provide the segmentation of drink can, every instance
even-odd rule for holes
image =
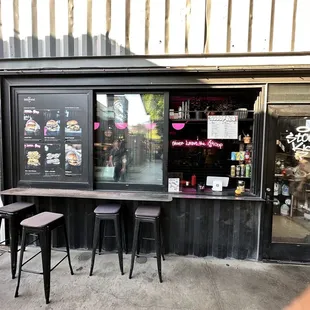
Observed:
[[[250,177],[251,173],[251,168],[249,164],[247,164],[245,170],[245,175],[246,177]]]
[[[239,161],[240,161],[240,152],[236,152],[236,160]]]
[[[236,177],[239,177],[240,175],[240,169],[241,171],[240,165],[237,165],[236,168]]]
[[[241,164],[240,167],[240,173],[241,177],[244,177],[245,173],[245,168],[244,164]]]
[[[231,177],[235,177],[236,175],[236,167],[237,166],[233,165],[231,167]]]
[[[236,160],[236,152],[231,152],[231,160],[234,161]]]
[[[240,153],[240,161],[244,161],[245,157],[245,152],[243,151],[238,152]]]

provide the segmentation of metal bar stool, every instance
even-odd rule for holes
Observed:
[[[12,279],[16,278],[15,277],[17,266],[18,239],[20,230],[20,221],[26,218],[28,215],[35,214],[36,212],[34,203],[22,202],[16,202],[11,204],[10,204],[0,208],[0,228],[1,226],[2,219],[7,219],[9,222],[9,229],[10,247],[11,263],[11,267]],[[8,239],[0,242],[0,245],[8,240]]]
[[[161,258],[162,255],[163,260],[165,260],[163,248],[163,243],[162,232],[160,226],[160,206],[141,206],[136,209],[135,215],[135,223],[133,244],[132,249],[131,264],[129,276],[131,280],[133,271],[136,252],[139,257],[140,243],[142,239],[154,240],[155,242],[156,255],[159,280],[162,284]],[[146,238],[140,237],[140,224],[145,222],[153,224],[154,228],[154,238]]]
[[[105,220],[111,220],[114,222],[115,234],[114,236],[103,235],[103,238],[108,237],[115,237],[117,242],[118,254],[120,270],[122,275],[124,274],[123,267],[123,247],[122,243],[124,243],[125,253],[127,253],[127,244],[125,235],[124,222],[121,218],[121,204],[107,204],[103,205],[99,205],[94,211],[95,215],[95,223],[93,239],[93,245],[91,263],[90,274],[88,275],[92,276],[94,266],[96,251],[99,241],[99,254],[101,254],[102,238],[102,231],[101,227]],[[122,242],[122,235],[124,240]]]
[[[21,250],[20,257],[18,279],[15,295],[15,297],[18,297],[18,292],[20,283],[21,273],[22,271],[27,272],[38,274],[43,274],[45,297],[47,305],[49,303],[50,291],[50,272],[56,268],[64,259],[68,258],[69,268],[70,266],[71,275],[73,275],[73,270],[71,264],[69,249],[68,239],[66,227],[65,219],[63,214],[48,212],[43,212],[36,215],[26,219],[21,222],[21,226],[23,227],[22,234]],[[62,226],[63,228],[66,245],[66,255],[51,269],[51,231],[61,226]],[[28,233],[35,233],[39,235],[39,239],[41,250],[25,262],[23,264],[23,256],[25,247],[26,235]],[[29,270],[22,269],[22,265],[23,266],[35,257],[40,254],[41,253],[42,260],[43,272],[37,272]]]

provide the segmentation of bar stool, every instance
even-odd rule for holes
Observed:
[[[50,291],[50,272],[56,268],[64,259],[68,258],[69,268],[70,266],[71,275],[73,275],[73,270],[71,264],[69,249],[68,239],[66,227],[65,219],[63,214],[48,212],[43,212],[36,215],[26,219],[21,222],[22,230],[22,237],[21,248],[18,277],[17,285],[15,295],[15,297],[18,297],[18,292],[20,284],[21,274],[22,271],[27,272],[38,274],[43,274],[45,297],[47,305],[49,303]],[[66,245],[66,250],[67,254],[51,269],[51,231],[61,226],[62,226],[63,228]],[[39,235],[39,238],[41,250],[25,262],[23,264],[23,256],[25,247],[26,235],[28,233],[35,233]],[[23,266],[35,257],[41,253],[42,260],[43,272],[37,272],[29,270],[22,269],[22,265]]]
[[[160,226],[160,206],[141,206],[136,209],[135,215],[135,223],[133,244],[132,251],[130,272],[129,275],[129,279],[131,279],[133,271],[135,258],[137,251],[137,256],[139,256],[140,245],[141,239],[155,240],[156,255],[159,280],[162,284],[161,258],[162,255],[163,260],[165,260],[163,248],[163,241],[162,234]],[[154,228],[154,238],[140,238],[139,236],[140,224],[145,222],[153,224]]]
[[[11,204],[10,204],[0,208],[0,228],[1,226],[2,219],[8,219],[9,223],[10,247],[11,263],[11,267],[12,279],[16,278],[15,277],[17,266],[18,239],[19,235],[20,227],[20,221],[27,217],[27,215],[33,214],[36,212],[34,203],[22,202],[16,202]],[[1,244],[7,241],[7,239],[0,243]]]
[[[122,237],[123,236],[125,240],[124,222],[120,217],[120,213],[121,205],[119,204],[107,204],[103,205],[99,205],[94,211],[95,215],[95,224],[93,238],[93,245],[91,263],[90,274],[88,275],[92,276],[93,272],[94,265],[97,246],[99,241],[99,254],[101,254],[102,238],[101,225],[107,220],[112,220],[114,223],[115,232],[115,236],[109,236],[105,235],[102,237],[115,237],[117,242],[118,254],[120,270],[122,275],[124,274],[123,267],[123,250],[122,243],[124,243],[125,249],[125,253],[127,253],[127,247],[126,240],[121,241]]]

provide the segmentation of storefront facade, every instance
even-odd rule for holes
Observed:
[[[310,56],[302,30],[309,20],[303,15],[308,3],[292,1],[285,7],[281,1],[259,4],[248,0],[240,6],[237,1],[167,1],[139,3],[135,1],[94,1],[41,1],[33,5],[28,1],[18,4],[9,1],[1,5],[3,32],[1,69],[2,169],[2,196],[5,203],[15,200],[33,200],[40,210],[51,210],[66,214],[71,248],[91,248],[94,219],[93,210],[99,202],[110,200],[122,201],[125,212],[128,242],[131,248],[134,210],[138,204],[154,203],[162,205],[165,252],[181,255],[212,256],[222,258],[310,261],[310,247],[308,239],[307,199],[293,195],[292,180],[285,172],[288,167],[296,167],[298,163],[283,158],[294,157],[298,147],[293,146],[295,135],[307,133],[307,119],[310,115],[309,72]],[[47,25],[39,29],[33,21],[14,17],[21,9]],[[270,11],[269,27],[261,28],[260,19]],[[53,240],[55,246],[63,246],[63,238],[56,233]],[[214,179],[221,182],[222,192],[212,191]],[[293,20],[284,39],[281,35],[288,19]],[[302,148],[307,149],[307,137],[298,137],[303,143]],[[244,19],[237,17],[241,9],[247,12]],[[142,250],[149,251],[152,245],[146,241]],[[173,35],[184,26],[184,36]],[[168,192],[168,186],[178,188],[177,192]],[[112,240],[106,247],[112,250],[115,246]]]

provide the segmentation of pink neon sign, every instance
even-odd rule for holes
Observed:
[[[172,140],[171,143],[172,147],[198,147],[211,148],[215,148],[222,149],[224,145],[222,143],[212,140]]]

